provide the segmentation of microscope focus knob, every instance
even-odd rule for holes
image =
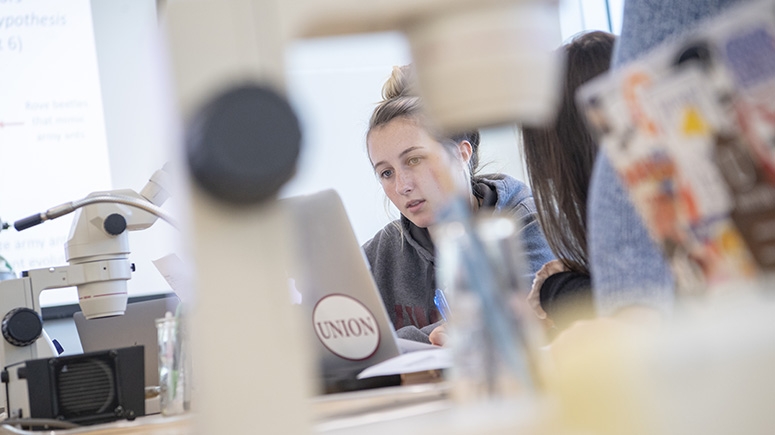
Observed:
[[[103,223],[103,227],[108,234],[115,236],[119,235],[125,231],[127,227],[126,219],[122,215],[117,213],[113,213],[106,217]]]
[[[33,344],[41,335],[43,330],[43,321],[39,314],[34,310],[24,307],[20,307],[14,309],[7,313],[3,319],[1,328],[3,337],[12,345],[22,347]]]
[[[270,87],[257,84],[246,84],[233,87],[216,96],[195,115],[186,127],[185,147],[192,178],[204,191],[216,198],[235,205],[252,205],[273,197],[282,186],[294,175],[301,144],[301,132],[299,122],[292,108],[285,98]]]

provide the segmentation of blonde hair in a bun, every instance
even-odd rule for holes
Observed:
[[[412,96],[416,97],[414,70],[411,65],[406,65],[402,66],[394,66],[392,72],[391,77],[384,83],[382,90],[382,95],[383,101],[385,101],[402,96]]]
[[[400,66],[394,66],[390,77],[383,86],[382,91],[382,96],[383,100],[378,104],[373,113],[369,125],[369,132],[379,126],[386,124],[396,118],[403,117],[419,117],[421,110],[421,106],[420,99],[415,92],[414,77],[413,69],[411,65]]]
[[[394,66],[390,77],[384,84],[382,90],[382,101],[378,103],[370,119],[367,137],[374,129],[386,124],[395,119],[403,117],[415,119],[421,125],[427,127],[423,121],[422,103],[416,88],[416,77],[414,68],[411,64],[402,66]],[[473,155],[469,163],[471,176],[475,175],[478,165],[478,150],[480,138],[478,129],[443,137],[429,130],[444,146],[453,147],[462,140],[468,141],[472,146]]]

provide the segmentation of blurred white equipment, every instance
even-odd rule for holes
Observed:
[[[130,253],[127,232],[149,228],[159,216],[174,225],[173,221],[158,207],[168,198],[169,174],[163,170],[156,171],[140,194],[128,189],[93,193],[83,199],[56,206],[44,212],[15,222],[15,228],[20,231],[43,222],[77,211],[66,246],[66,258],[71,265],[24,271],[21,278],[0,282],[0,312],[3,316],[2,325],[3,340],[0,349],[0,363],[7,394],[0,395],[0,406],[6,409],[8,418],[29,416],[26,382],[20,381],[16,365],[28,360],[54,356],[55,352],[48,339],[38,340],[44,335],[39,294],[49,289],[77,286],[80,307],[88,319],[124,314],[127,302],[127,283],[134,268],[128,258]]]
[[[420,82],[430,114],[443,129],[456,130],[515,121],[539,122],[553,115],[557,64],[553,50],[560,42],[556,0],[482,1],[478,0],[369,2],[357,1],[201,0],[166,2],[165,21],[178,109],[187,126],[185,143],[191,176],[192,243],[196,272],[197,305],[193,322],[198,385],[193,400],[200,411],[197,429],[200,433],[239,431],[256,423],[256,409],[263,410],[259,416],[264,432],[305,433],[310,429],[306,400],[311,384],[311,368],[301,340],[301,326],[289,308],[284,274],[290,241],[288,218],[276,204],[276,182],[268,189],[265,184],[289,179],[295,167],[293,131],[287,117],[262,129],[252,126],[284,111],[268,95],[267,88],[282,92],[284,65],[281,53],[290,36],[320,36],[369,31],[404,30],[409,34]],[[223,351],[241,350],[230,370],[223,370]],[[235,316],[234,301],[251,310],[251,316]],[[224,330],[250,333],[256,346],[245,346],[244,333],[225,334]]]
[[[557,109],[562,61],[555,49],[561,44],[558,5],[557,0],[399,0],[388,2],[366,2],[359,0],[322,0],[309,3],[300,18],[301,36],[325,36],[366,32],[401,30],[406,33],[416,68],[419,87],[425,106],[433,121],[444,130],[454,132],[516,122],[527,124],[543,123],[554,117]]]
[[[196,295],[191,332],[196,381],[191,404],[197,411],[197,433],[238,433],[260,424],[262,432],[290,434],[308,432],[310,415],[305,398],[311,388],[312,368],[302,341],[301,321],[297,321],[288,302],[286,268],[291,246],[288,236],[288,216],[275,200],[277,188],[293,174],[300,143],[299,131],[287,104],[282,104],[284,42],[281,11],[298,5],[299,1],[201,0],[167,2],[163,17],[168,40],[178,109],[186,125],[186,147],[190,177],[190,227],[184,236],[191,241]],[[236,353],[224,371],[223,353]]]

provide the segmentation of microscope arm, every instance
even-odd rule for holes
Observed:
[[[104,281],[130,280],[133,266],[127,258],[98,261],[94,262],[26,271],[23,279],[28,278],[30,282],[32,301],[35,310],[40,312],[39,299],[40,293],[49,289],[63,288]]]
[[[127,229],[132,230],[145,229],[152,225],[157,216],[178,229],[177,221],[159,207],[170,197],[169,191],[172,181],[165,165],[163,169],[157,170],[151,177],[139,194],[131,190],[118,190],[106,192],[95,192],[85,198],[61,204],[48,209],[44,212],[32,215],[14,222],[14,227],[17,231],[21,231],[46,221],[55,219],[73,212],[82,207],[89,205],[104,203],[122,204],[137,208],[151,214],[127,223]]]
[[[52,220],[70,213],[83,206],[100,203],[114,203],[132,206],[148,212],[157,216],[168,223],[173,227],[178,228],[178,223],[174,218],[158,206],[137,197],[105,193],[58,205],[49,209],[44,212],[21,219],[14,222],[14,228],[19,231],[32,227],[48,220]]]

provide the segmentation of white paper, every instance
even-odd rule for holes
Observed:
[[[191,276],[190,271],[185,263],[175,254],[168,255],[153,261],[154,265],[161,274],[172,289],[183,302],[190,298],[191,287]]]
[[[419,372],[433,370],[450,368],[453,360],[451,350],[447,348],[439,348],[423,350],[403,354],[372,366],[362,371],[357,377],[359,379],[382,376]]]

